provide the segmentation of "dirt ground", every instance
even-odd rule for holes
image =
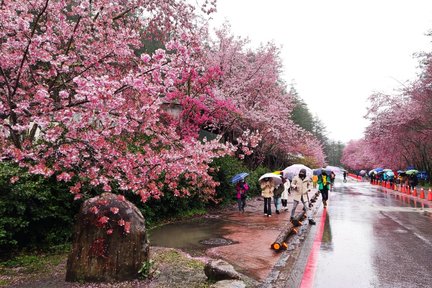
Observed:
[[[223,259],[232,265],[242,276],[242,280],[250,287],[258,287],[265,280],[280,257],[280,253],[271,250],[271,245],[289,222],[290,212],[282,210],[280,214],[276,214],[272,205],[273,213],[271,218],[263,215],[263,202],[261,197],[248,199],[244,214],[238,211],[236,205],[222,210],[214,211],[202,217],[220,217],[224,219],[226,234],[222,236],[235,244],[215,247],[208,249],[205,257],[195,258],[179,250],[157,247],[151,247],[151,258],[153,262],[151,279],[108,284],[98,283],[71,283],[65,282],[66,257],[57,265],[46,267],[43,272],[33,273],[24,273],[18,269],[6,271],[0,271],[0,287],[57,287],[61,288],[104,287],[149,287],[153,288],[172,287],[207,287],[211,285],[204,273],[204,264],[210,259]],[[292,208],[292,200],[288,199],[288,209]],[[298,205],[296,213],[301,211],[303,205]],[[314,195],[314,190],[310,195]]]

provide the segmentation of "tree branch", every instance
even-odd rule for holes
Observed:
[[[29,40],[22,59],[20,65],[19,70],[13,90],[11,96],[10,94],[10,98],[15,94],[18,87],[19,82],[24,64],[26,60],[29,50],[30,46],[32,42],[32,38],[35,34],[36,28],[40,19],[45,12],[48,6],[49,0],[46,0],[45,4],[43,8],[38,14],[34,23]]]
[[[132,7],[126,10],[113,18],[113,21],[115,21],[121,18],[125,15],[132,10],[136,9],[138,7],[136,6],[134,7]]]
[[[115,95],[122,92],[123,91],[131,87],[131,86],[126,84],[122,86],[115,91],[114,94]],[[155,70],[161,68],[159,67],[155,67],[153,68],[148,70],[136,76],[139,77],[140,77]],[[170,63],[170,62],[168,59],[166,62],[161,65],[161,67],[166,65]]]
[[[11,88],[5,72],[4,71],[0,65],[0,71],[3,76],[4,80],[5,78],[6,85],[8,92],[9,96],[10,95],[12,91],[11,92]]]

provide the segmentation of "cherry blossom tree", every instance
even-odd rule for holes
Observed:
[[[233,104],[235,109],[225,115],[215,128],[231,142],[245,131],[256,131],[253,136],[259,136],[260,140],[249,135],[249,139],[254,139],[255,144],[261,140],[255,148],[252,157],[256,160],[262,161],[267,157],[273,157],[277,159],[287,160],[291,155],[302,155],[302,157],[309,157],[316,166],[321,166],[324,162],[324,157],[321,145],[312,135],[302,129],[292,121],[291,116],[294,105],[293,95],[287,93],[286,85],[281,80],[282,65],[279,56],[279,50],[274,43],[263,44],[255,49],[251,48],[249,40],[232,35],[229,24],[225,23],[221,28],[215,31],[216,38],[210,38],[208,52],[203,59],[207,66],[218,68],[219,77],[216,81],[216,93],[221,99],[225,99]],[[248,152],[250,147],[244,145]]]
[[[292,108],[291,98],[280,78],[281,65],[278,48],[271,42],[255,50],[246,48],[247,40],[234,38],[224,28],[217,32],[218,40],[208,40],[205,26],[198,25],[197,13],[211,14],[215,9],[215,1],[202,1],[199,12],[184,0],[115,0],[79,1],[51,0],[17,1],[5,0],[1,2],[0,19],[0,115],[1,133],[0,153],[2,161],[13,161],[33,173],[56,177],[60,181],[74,181],[70,191],[78,198],[90,187],[96,187],[102,191],[111,191],[113,187],[137,192],[145,203],[150,197],[159,198],[166,187],[178,196],[196,193],[211,195],[218,184],[207,173],[212,159],[235,151],[233,144],[223,144],[219,138],[211,141],[198,141],[200,128],[215,131],[239,147],[239,156],[250,156],[254,148],[262,155],[303,155],[320,166],[324,160],[321,145],[314,137],[293,124],[290,115]],[[173,117],[164,108],[166,104],[177,104],[183,109],[179,118]],[[159,49],[155,49],[149,44],[157,42]],[[180,177],[187,186],[179,186]]]
[[[369,149],[372,147],[363,139],[358,140],[352,140],[347,143],[344,150],[343,149],[343,154],[341,160],[342,164],[349,169],[354,170],[360,170],[365,169],[370,170],[379,166],[384,166],[375,160],[374,156],[373,149]]]
[[[369,97],[370,105],[366,116],[370,121],[370,125],[366,128],[365,138],[358,142],[347,146],[344,152],[344,163],[351,167],[357,167],[363,165],[370,167],[384,166],[393,170],[404,169],[408,166],[414,166],[420,170],[426,170],[431,177],[432,163],[430,157],[432,150],[432,122],[429,116],[432,112],[432,85],[432,54],[426,54],[422,60],[422,71],[417,80],[405,86],[403,90],[398,93],[389,95],[381,93],[375,93]],[[367,155],[365,160],[362,155]]]
[[[128,0],[73,1],[55,0],[16,1],[5,0],[1,2],[0,19],[0,113],[1,135],[0,152],[2,161],[10,160],[28,168],[30,172],[48,176],[55,175],[59,181],[75,180],[75,184],[71,189],[78,199],[89,186],[97,187],[104,191],[111,191],[113,186],[137,192],[145,202],[149,197],[160,197],[162,188],[168,185],[175,195],[187,195],[193,191],[177,186],[179,175],[200,193],[211,194],[216,184],[206,172],[211,159],[230,152],[230,148],[217,141],[201,142],[185,133],[179,133],[161,106],[171,94],[180,93],[189,82],[205,82],[209,78],[196,74],[193,55],[201,50],[195,31],[194,17],[194,7],[184,1]],[[145,43],[156,38],[164,47],[155,51],[146,51]],[[205,1],[202,6],[203,11],[210,14],[214,9],[214,2]],[[206,91],[202,91],[201,95],[211,95]]]

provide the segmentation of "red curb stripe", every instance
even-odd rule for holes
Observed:
[[[313,287],[314,278],[318,260],[320,246],[322,241],[322,239],[326,217],[326,213],[327,209],[323,209],[323,212],[321,218],[320,226],[315,238],[305,269],[301,283],[300,288],[309,288]]]

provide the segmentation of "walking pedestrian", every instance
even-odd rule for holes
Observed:
[[[284,185],[284,190],[282,193],[281,198],[282,206],[285,211],[288,211],[288,196],[290,193],[289,188],[290,190],[290,182],[288,178],[282,177],[282,181]]]
[[[316,188],[317,184],[318,176],[316,175],[314,175],[312,176],[313,188]]]
[[[273,196],[274,188],[275,188],[273,179],[270,177],[266,177],[268,178],[265,178],[260,181],[261,195],[263,196],[264,200],[264,215],[270,217],[271,217],[272,213],[271,210],[271,200]]]
[[[343,182],[347,182],[347,171],[343,171]]]
[[[318,180],[318,188],[322,196],[322,200],[325,208],[327,207],[328,193],[328,192],[330,188],[331,182],[330,178],[327,174],[325,170],[323,168],[321,175],[319,175]]]
[[[418,179],[417,174],[414,173],[414,174],[409,175],[409,185],[411,190],[413,190],[418,184]]]
[[[331,190],[333,189],[336,175],[335,174],[333,171],[331,171],[330,176],[330,183],[331,181],[330,190]]]
[[[273,199],[276,211],[276,214],[280,214],[281,198],[283,191],[284,193],[285,187],[283,182],[282,182],[276,186],[274,190],[273,197]],[[281,178],[282,179],[283,179],[282,175]]]
[[[306,177],[306,169],[300,169],[299,174],[294,177],[291,183],[291,189],[293,193],[293,206],[291,212],[291,221],[295,220],[294,219],[295,211],[300,201],[301,201],[303,205],[303,209],[307,216],[310,225],[315,225],[316,223],[312,218],[310,210],[306,205],[305,200],[308,199],[307,193],[311,190],[311,180]]]
[[[246,180],[240,180],[236,185],[235,189],[236,189],[237,194],[236,196],[238,204],[238,208],[240,212],[244,212],[244,207],[245,209],[246,203],[247,193],[249,189],[249,185],[244,181]]]

